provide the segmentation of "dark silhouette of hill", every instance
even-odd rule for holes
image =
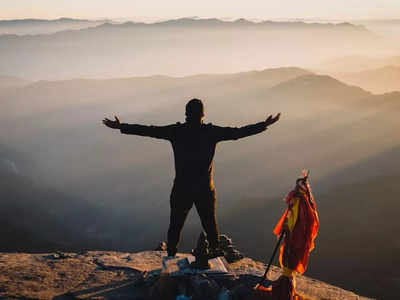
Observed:
[[[16,226],[13,221],[3,220],[3,217],[0,223],[0,233],[2,237],[2,245],[0,249],[0,252],[26,252],[31,253],[53,251],[57,251],[66,247],[53,241],[48,241],[44,239],[38,234],[34,234],[30,232],[25,228],[21,228]]]
[[[105,210],[71,192],[60,191],[51,187],[36,182],[27,176],[10,173],[1,168],[0,173],[0,188],[2,192],[0,231],[2,242],[0,248],[0,252],[18,252],[39,253],[55,251],[71,251],[96,250],[100,249],[109,250],[121,249],[126,250],[131,248],[119,245],[119,239],[126,238],[122,236],[118,238],[118,230],[126,230],[126,223],[118,221],[118,215],[113,214],[111,207]],[[134,235],[139,234],[138,229],[134,232],[131,227],[130,234]]]
[[[0,252],[41,252],[62,250],[67,251],[77,251],[85,249],[108,248],[112,249],[112,243],[107,245],[106,230],[104,226],[109,221],[106,215],[96,207],[68,192],[61,192],[30,177],[29,172],[33,165],[20,154],[0,146],[0,189],[2,193],[2,200],[0,204],[1,217],[0,224],[1,243]]]
[[[355,85],[359,86],[367,90],[377,94],[400,90],[400,64],[397,66],[387,66],[376,69],[372,69],[359,72],[349,73],[340,73],[333,76],[344,82]]]

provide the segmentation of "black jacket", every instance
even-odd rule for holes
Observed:
[[[180,123],[164,126],[149,126],[134,124],[121,124],[120,129],[121,133],[138,135],[151,137],[170,141],[173,147],[175,166],[175,186],[183,186],[187,187],[192,186],[214,188],[213,181],[213,160],[217,143],[221,141],[234,140],[263,132],[266,128],[265,122],[261,122],[238,128],[234,127],[222,127],[211,124],[193,124],[187,123]]]

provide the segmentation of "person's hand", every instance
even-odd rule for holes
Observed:
[[[267,126],[271,125],[277,122],[280,118],[281,113],[278,113],[274,118],[272,115],[268,115],[270,116],[266,119],[265,123],[266,125]]]
[[[120,128],[120,124],[121,124],[119,119],[116,115],[115,117],[115,121],[111,120],[107,118],[103,119],[103,124],[110,128],[114,129],[118,129]]]

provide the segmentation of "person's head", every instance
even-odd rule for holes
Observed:
[[[199,99],[194,98],[189,101],[186,105],[186,120],[189,122],[201,122],[204,116],[204,106],[201,100]]]

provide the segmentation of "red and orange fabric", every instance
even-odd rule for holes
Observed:
[[[285,231],[285,239],[283,244],[280,249],[280,255],[279,259],[281,267],[283,268],[283,273],[278,280],[273,281],[271,286],[267,288],[259,285],[254,288],[253,293],[249,299],[254,300],[300,300],[304,298],[296,293],[295,288],[295,279],[293,275],[297,272],[303,274],[307,267],[309,254],[314,247],[314,243],[319,227],[319,221],[316,207],[307,178],[305,173],[303,177],[297,180],[295,189],[290,192],[285,199],[288,206],[272,232],[279,237]]]
[[[280,250],[280,255],[279,259],[281,266],[297,272],[300,274],[304,273],[307,267],[308,259],[310,253],[314,248],[314,241],[317,235],[319,224],[319,219],[316,209],[316,205],[313,198],[310,187],[306,180],[302,183],[298,183],[295,189],[287,195],[286,200],[288,207],[283,214],[273,231],[275,235],[279,236],[284,228],[287,232],[285,240]]]

